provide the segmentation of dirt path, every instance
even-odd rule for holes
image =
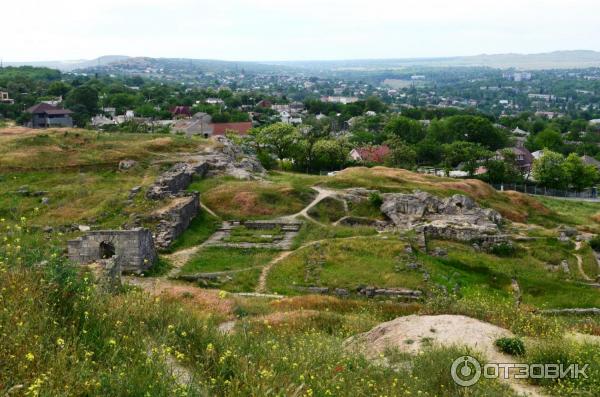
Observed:
[[[338,192],[333,190],[327,189],[317,186],[313,186],[312,189],[318,193],[314,200],[298,213],[282,217],[281,219],[287,219],[291,220],[296,218],[302,216],[313,222],[322,226],[327,226],[322,223],[311,217],[308,213],[311,209],[319,203],[326,198],[330,197],[334,197],[338,195]]]
[[[594,281],[593,279],[588,276],[585,272],[583,268],[583,259],[580,254],[574,254],[577,260],[578,268],[579,272],[583,278],[587,281]],[[575,250],[578,251],[582,248],[582,242],[578,240],[575,244]]]
[[[292,253],[296,251],[283,251],[266,265],[262,269],[257,286],[255,290],[256,293],[266,293],[266,285],[267,277],[271,269],[275,264],[288,257]]]
[[[218,219],[220,219],[220,217],[214,212],[209,208],[201,202],[200,203],[200,207],[212,216]]]
[[[165,256],[163,257],[171,263],[172,267],[169,271],[166,276],[168,278],[172,278],[177,276],[184,265],[199,251],[202,246],[202,244],[184,249]]]
[[[375,237],[373,236],[349,236],[351,237],[335,238],[321,240],[317,240],[306,243],[302,245],[296,249],[291,251],[285,251],[281,253],[267,264],[264,266],[260,276],[258,284],[254,292],[261,294],[266,292],[266,283],[268,275],[274,266],[275,265],[285,259],[290,255],[303,249],[314,245],[330,241],[347,240],[362,238]]]

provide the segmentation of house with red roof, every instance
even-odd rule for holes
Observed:
[[[367,146],[353,149],[349,154],[350,158],[355,161],[359,162],[370,163],[383,163],[390,154],[390,148],[386,145],[381,145],[377,146]]]
[[[176,106],[170,110],[173,118],[187,118],[191,117],[192,113],[191,112],[191,108],[188,106]]]
[[[225,135],[225,133],[230,132],[240,135],[247,135],[249,131],[252,127],[252,122],[248,121],[249,122],[241,122],[219,123],[213,123],[210,125],[212,128],[212,135]]]

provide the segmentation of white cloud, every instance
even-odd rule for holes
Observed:
[[[248,60],[369,58],[465,55],[483,53],[522,52],[539,52],[560,49],[600,49],[600,24],[596,23],[600,10],[600,3],[594,0],[517,0],[494,1],[456,0],[385,1],[381,0],[222,0],[218,1],[170,0],[56,0],[49,2],[31,0],[9,1],[1,6],[4,33],[0,39],[0,56],[6,60],[41,60],[91,58],[106,54],[115,54]]]

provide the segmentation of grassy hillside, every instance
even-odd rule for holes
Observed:
[[[39,132],[27,130],[19,134],[0,132],[0,335],[0,395],[74,395],[205,396],[278,395],[319,396],[340,395],[505,396],[515,395],[504,383],[486,380],[465,391],[451,380],[447,364],[467,350],[432,346],[419,356],[406,356],[393,351],[384,353],[386,362],[398,364],[391,368],[344,349],[344,340],[385,321],[411,314],[463,314],[507,328],[526,341],[526,362],[596,362],[600,354],[600,345],[568,337],[568,332],[582,333],[588,339],[600,335],[600,321],[593,316],[542,316],[542,308],[600,307],[599,290],[587,284],[599,274],[593,251],[585,242],[578,251],[573,241],[560,242],[558,225],[569,225],[586,232],[597,232],[600,204],[534,198],[516,193],[499,193],[480,181],[439,178],[391,168],[351,168],[331,177],[272,171],[263,181],[242,181],[221,177],[195,181],[190,189],[200,191],[202,203],[217,214],[217,218],[204,211],[161,260],[181,267],[182,274],[220,273],[219,280],[197,283],[172,280],[163,275],[128,279],[131,283],[112,295],[95,288],[93,275],[68,263],[64,257],[65,240],[82,233],[72,230],[71,224],[90,224],[98,228],[117,228],[135,218],[144,218],[163,203],[146,200],[142,193],[129,202],[129,190],[134,186],[146,187],[182,153],[206,147],[210,142],[176,136],[132,134],[100,134],[80,130]],[[467,194],[484,206],[497,209],[508,219],[504,231],[518,238],[513,252],[483,253],[468,244],[431,240],[427,252],[406,253],[406,246],[416,247],[413,233],[379,232],[371,227],[336,226],[331,223],[347,213],[375,219],[383,217],[369,202],[344,208],[340,201],[329,199],[314,207],[302,226],[289,252],[201,246],[225,219],[267,219],[299,213],[316,195],[313,185],[336,189],[360,187],[388,192],[407,192],[419,189],[438,195]],[[587,380],[544,383],[545,392],[555,395],[599,395],[599,370],[593,367]],[[420,289],[424,298],[408,303],[393,299],[367,299],[354,293],[360,286]],[[353,294],[347,298],[308,294],[306,287],[345,288]],[[229,237],[237,242],[246,239],[262,241],[273,237],[241,230]],[[281,299],[268,299],[236,294],[256,291],[263,281],[266,293],[280,293]],[[118,171],[118,162],[123,159],[139,160],[132,170]],[[432,256],[436,248],[448,251],[446,256]],[[513,279],[518,282],[521,298],[514,290]]]

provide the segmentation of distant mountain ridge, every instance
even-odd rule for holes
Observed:
[[[130,57],[122,55],[109,55],[105,56],[102,56],[98,58],[90,60],[68,60],[46,61],[22,62],[4,62],[4,66],[26,66],[47,67],[67,72],[79,69],[82,69],[97,66],[101,66],[120,61],[130,58]]]
[[[358,59],[354,60],[308,61],[228,61],[204,59],[173,58],[132,57],[121,55],[109,55],[90,60],[23,62],[5,62],[5,66],[17,66],[26,65],[55,68],[67,72],[78,70],[105,68],[118,70],[137,69],[144,67],[158,68],[162,67],[173,68],[190,66],[203,71],[236,70],[243,69],[260,72],[268,72],[281,71],[286,69],[329,70],[381,70],[420,66],[427,67],[487,67],[503,69],[511,68],[532,70],[555,69],[570,69],[596,67],[600,67],[600,52],[588,50],[574,50],[532,54],[483,54],[470,56],[423,58]]]

